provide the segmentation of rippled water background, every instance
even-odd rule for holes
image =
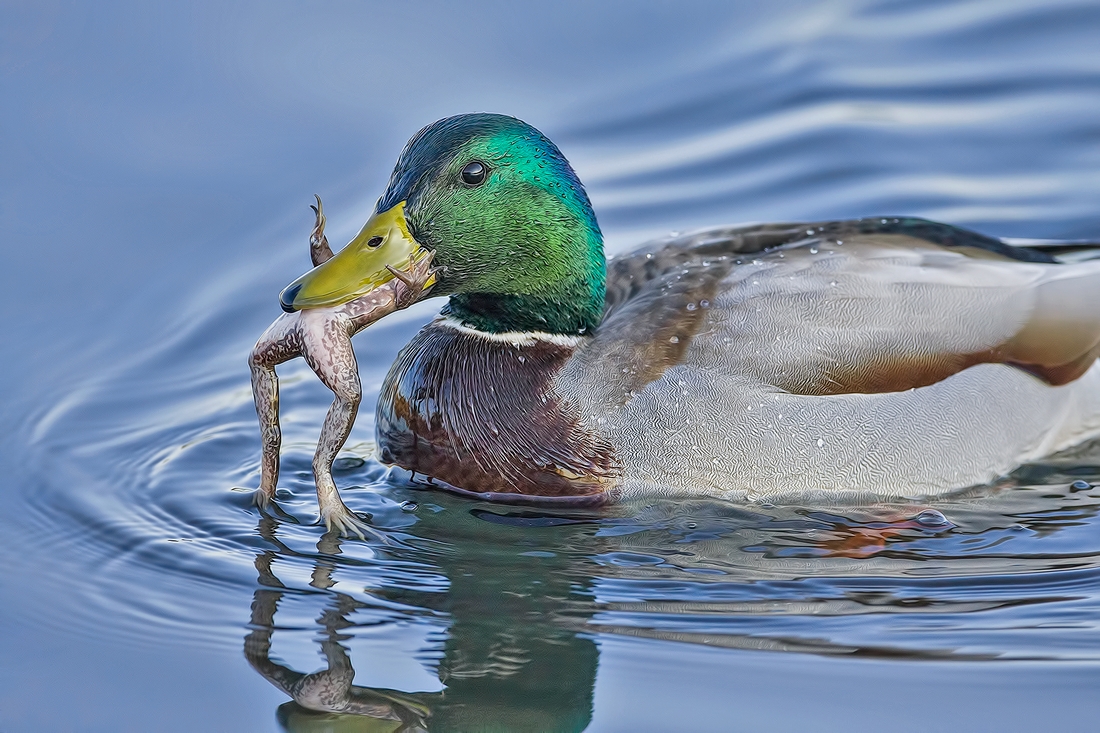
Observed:
[[[344,3],[130,4],[0,4],[0,431],[0,731],[391,731],[403,723],[308,713],[264,678],[352,668],[360,700],[384,688],[432,730],[1095,730],[1100,709],[1100,486],[1100,445],[1025,468],[998,485],[930,505],[866,508],[748,507],[705,501],[590,512],[523,512],[415,490],[371,459],[373,401],[392,356],[441,303],[432,301],[381,323],[356,339],[367,398],[336,477],[353,509],[370,512],[392,545],[326,539],[317,527],[309,458],[330,396],[299,361],[283,369],[285,521],[261,520],[243,490],[257,484],[259,442],[244,359],[256,336],[277,314],[276,292],[306,268],[311,194],[324,197],[332,242],[346,241],[367,216],[405,139],[433,118],[471,110],[507,111],[536,125],[558,142],[588,187],[612,252],[667,231],[736,222],[914,214],[1015,238],[1100,237],[1100,5],[1087,2],[702,2],[596,9],[581,1],[543,4]]]

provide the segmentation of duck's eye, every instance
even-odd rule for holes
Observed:
[[[370,248],[374,249],[380,246],[383,242],[383,238],[379,236],[375,236],[368,240],[367,245]]]
[[[470,161],[461,171],[462,180],[468,185],[475,186],[481,184],[485,179],[487,171],[487,167],[482,163],[478,161]]]

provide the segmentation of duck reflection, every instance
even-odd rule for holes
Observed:
[[[243,650],[253,668],[294,700],[279,707],[278,718],[287,731],[581,731],[590,723],[599,650],[592,639],[580,632],[592,610],[591,593],[558,555],[534,550],[534,557],[512,546],[507,550],[523,567],[502,568],[501,547],[486,542],[458,542],[433,559],[451,583],[446,593],[402,589],[372,590],[372,595],[392,602],[441,613],[451,621],[436,672],[445,689],[440,692],[407,692],[352,684],[356,673],[344,642],[350,639],[348,617],[368,604],[332,589],[342,541],[330,531],[318,543],[310,585],[326,592],[327,605],[317,619],[326,669],[306,675],[272,659],[271,650],[279,602],[291,591],[272,571],[273,561],[280,556],[298,555],[276,537],[277,522],[267,517],[260,524],[260,534],[277,548],[258,555],[255,562],[261,587],[254,594],[249,632]],[[594,530],[581,521],[567,533],[566,541],[590,541]]]
[[[309,552],[296,551],[278,536],[303,538],[293,527],[265,518],[258,529],[270,548],[255,557],[260,588],[255,591],[245,655],[255,669],[294,701],[280,706],[278,717],[287,731],[580,731],[591,723],[599,654],[597,635],[698,644],[718,648],[905,660],[988,660],[1000,657],[998,642],[984,630],[1015,622],[1014,607],[1066,600],[1048,556],[1036,550],[1042,535],[1084,525],[1100,508],[1100,499],[1072,487],[1037,486],[949,503],[830,510],[807,508],[744,508],[721,502],[656,502],[643,507],[549,513],[497,507],[435,494],[410,516],[399,509],[375,522],[396,540],[393,545],[345,545],[333,534],[325,534]],[[364,671],[395,657],[351,656],[346,642],[365,628],[364,619],[395,611],[405,619],[421,618],[447,627],[431,664],[442,691],[410,692],[354,684],[356,663]],[[281,602],[287,617],[303,602],[317,601],[316,624],[326,668],[308,675],[271,658],[273,636],[295,630],[276,621]],[[1001,577],[1005,544],[1014,544],[1017,571],[1038,580],[1031,586],[1014,577],[972,585],[969,576]],[[308,590],[289,582],[295,569],[309,572]],[[906,630],[922,623],[941,631],[916,636]],[[696,684],[682,668],[671,686]],[[341,555],[343,546],[351,556],[366,549],[377,554],[367,560]],[[955,578],[936,577],[943,562],[950,562]],[[395,516],[414,523],[401,535]]]

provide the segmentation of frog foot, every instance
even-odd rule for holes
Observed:
[[[321,517],[328,531],[335,531],[342,537],[350,538],[354,535],[365,542],[370,537],[383,543],[389,543],[385,537],[357,515],[341,503],[321,508]]]
[[[315,213],[315,226],[310,235],[310,248],[311,258],[315,267],[331,259],[333,254],[324,232],[326,221],[320,197],[315,194],[317,204],[310,207]]]
[[[324,230],[326,223],[326,218],[323,212],[323,205],[319,196],[315,193],[316,205],[310,205],[310,207],[316,214],[315,226],[310,236],[311,243],[319,244],[324,235]]]
[[[427,250],[424,255],[410,264],[409,268],[404,270],[388,265],[386,267],[400,283],[397,287],[395,295],[397,309],[404,309],[416,302],[422,297],[422,293],[430,288],[435,282],[435,277],[440,268],[431,267],[435,254],[435,250]]]
[[[253,492],[253,504],[261,510],[266,510],[272,504],[274,497],[274,489],[270,490],[260,487]]]

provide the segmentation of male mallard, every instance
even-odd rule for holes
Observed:
[[[447,306],[398,354],[378,398],[376,429],[379,457],[464,494],[512,503],[595,503],[644,494],[704,494],[744,500],[807,501],[927,496],[989,481],[1018,465],[1100,433],[1100,261],[1061,262],[1040,249],[1020,248],[961,229],[917,219],[882,219],[718,229],[669,239],[605,263],[601,233],[583,186],[558,148],[536,129],[510,116],[471,114],[445,118],[422,129],[406,146],[372,217],[353,241],[336,256],[314,249],[316,267],[283,290],[284,327],[277,322],[257,346],[252,362],[266,449],[260,497],[271,498],[277,477],[278,427],[273,365],[301,352],[336,395],[314,464],[323,517],[344,531],[358,523],[341,503],[330,475],[331,462],[350,431],[360,393],[349,337],[374,319],[430,294],[450,296]],[[355,322],[343,312],[370,312]]]

